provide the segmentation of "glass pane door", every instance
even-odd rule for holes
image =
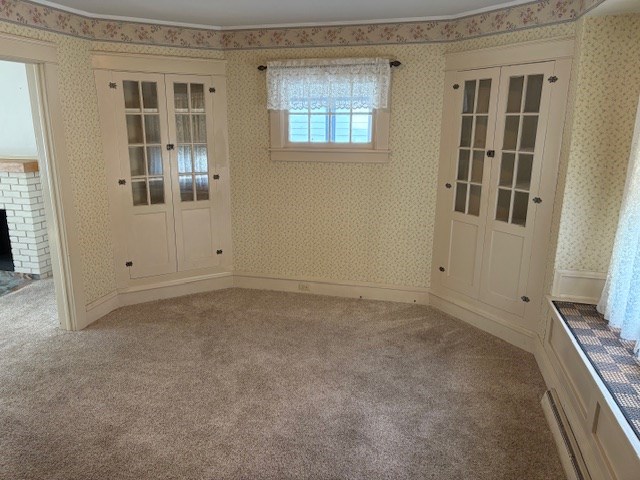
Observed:
[[[486,152],[490,99],[492,82],[491,78],[467,80],[464,83],[460,135],[458,146],[458,153],[454,208],[455,212],[476,216],[480,215],[484,166]]]
[[[495,215],[495,220],[525,227],[527,223],[527,215],[531,188],[532,174],[539,118],[544,74],[535,74],[510,76],[509,82],[505,116],[497,199]]]
[[[158,105],[158,82],[148,81],[124,80],[122,86],[124,98],[126,127],[131,180],[132,200],[134,206],[142,206],[165,203],[165,187],[160,124],[161,120]]]
[[[180,202],[188,202],[209,200],[209,176],[207,136],[207,120],[205,108],[205,85],[201,83],[173,83],[173,90],[177,148],[177,160],[180,196]]]

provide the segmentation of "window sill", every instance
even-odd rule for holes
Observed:
[[[342,149],[338,148],[287,148],[285,149],[270,149],[271,160],[275,161],[294,162],[320,162],[343,163],[388,163],[390,155],[390,150],[379,150],[346,148]]]

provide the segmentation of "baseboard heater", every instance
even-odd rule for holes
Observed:
[[[569,480],[591,480],[584,460],[555,390],[552,389],[545,392],[541,401],[542,407],[558,448],[562,465]]]

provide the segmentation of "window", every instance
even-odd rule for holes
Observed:
[[[389,59],[334,59],[330,60],[289,60],[269,63],[267,76],[268,96],[268,107],[271,111],[271,156],[273,160],[292,161],[377,162],[388,161],[389,155],[388,145],[389,127],[388,94],[390,79]]]

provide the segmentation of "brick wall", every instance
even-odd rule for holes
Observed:
[[[38,172],[0,172],[0,209],[6,210],[13,259],[16,272],[34,275],[41,277],[47,277],[51,275],[51,262],[40,177]]]

